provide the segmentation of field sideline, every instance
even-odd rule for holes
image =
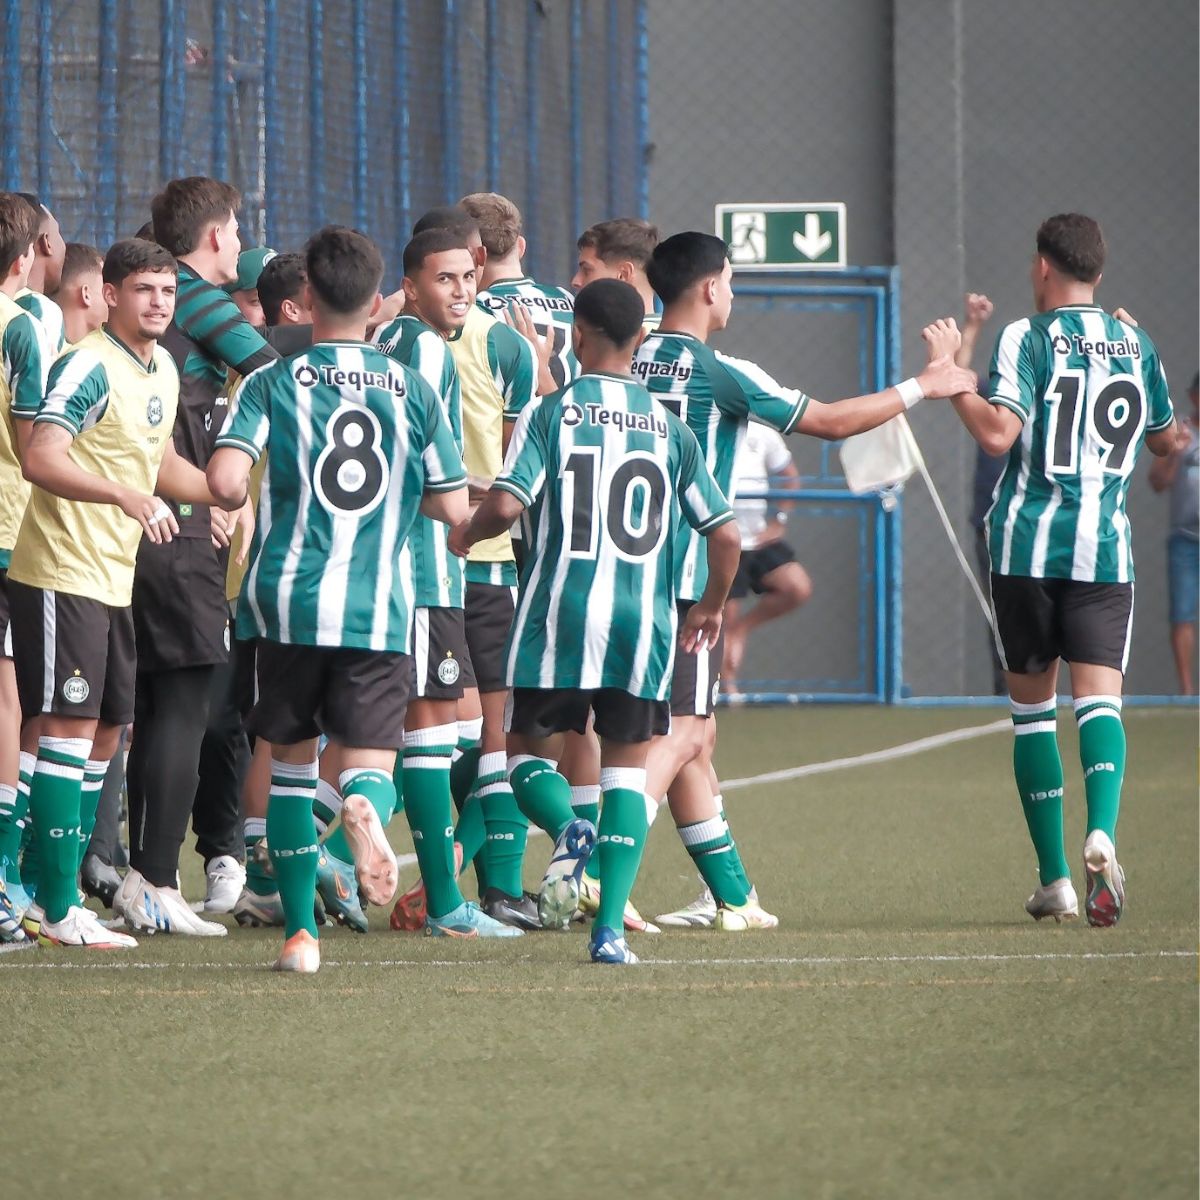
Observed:
[[[1132,1195],[1193,1198],[1197,1190],[1197,724],[1194,710],[1139,709],[1126,712],[1131,756],[1119,849],[1129,877],[1129,910],[1116,930],[1034,924],[1021,909],[1036,877],[1010,775],[1010,738],[1001,727],[885,761],[859,763],[730,789],[727,809],[752,877],[783,925],[776,933],[733,935],[688,931],[630,939],[646,965],[610,971],[587,964],[583,931],[494,943],[457,943],[389,933],[378,910],[369,936],[323,932],[324,967],[315,979],[271,975],[276,935],[238,930],[222,940],[145,939],[136,953],[100,958],[32,950],[0,955],[0,988],[16,1016],[6,1036],[10,1108],[5,1175],[24,1197],[291,1196],[319,1187],[348,1195],[507,1198],[569,1193],[593,1197],[972,1197]],[[728,781],[863,755],[957,730],[996,725],[998,714],[975,711],[806,708],[722,713],[718,763]],[[666,818],[654,826],[635,900],[648,915],[692,900],[698,884]],[[1070,710],[1060,710],[1072,863],[1083,841],[1082,790]],[[185,891],[200,892],[198,860],[187,853]],[[539,872],[548,843],[531,841],[529,881]],[[395,846],[412,851],[402,820]]]

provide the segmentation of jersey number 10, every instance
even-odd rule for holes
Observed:
[[[564,476],[563,514],[569,525],[568,553],[570,557],[594,559],[598,556],[600,537],[607,536],[622,559],[642,559],[656,551],[661,544],[664,531],[664,510],[667,491],[667,480],[659,463],[652,458],[636,456],[625,458],[611,475],[605,498],[600,497],[600,447],[576,447],[566,460]]]

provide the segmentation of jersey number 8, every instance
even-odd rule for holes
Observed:
[[[313,474],[313,489],[321,504],[335,516],[359,518],[367,515],[378,506],[387,491],[390,470],[382,451],[382,430],[376,415],[367,408],[342,406],[333,413],[326,425],[325,446],[318,457]]]

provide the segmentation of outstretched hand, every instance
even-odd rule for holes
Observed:
[[[994,304],[985,294],[973,293],[967,293],[964,299],[964,325],[980,326],[990,319],[994,311]]]

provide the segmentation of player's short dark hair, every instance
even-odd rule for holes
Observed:
[[[461,206],[443,206],[433,208],[424,213],[413,226],[413,236],[432,230],[446,230],[454,233],[465,241],[480,233],[479,222]]]
[[[193,176],[170,181],[152,200],[151,209],[154,239],[177,257],[184,256],[197,248],[206,227],[215,222],[225,222],[241,206],[241,194],[230,184],[204,176]]]
[[[324,227],[311,237],[305,247],[305,262],[309,285],[324,307],[335,313],[343,315],[353,314],[367,306],[378,292],[384,271],[383,258],[375,243],[361,232],[344,226],[330,225]]]
[[[650,222],[637,218],[617,218],[592,225],[577,239],[577,245],[580,250],[591,248],[599,259],[606,263],[630,261],[644,269],[660,239],[660,230]]]
[[[0,273],[6,275],[16,261],[26,253],[38,234],[38,222],[25,199],[18,193],[0,192]]]
[[[660,242],[654,249],[646,268],[649,283],[664,305],[672,303],[697,282],[721,273],[727,260],[727,245],[718,237],[697,231],[686,231],[674,235]]]
[[[478,222],[481,240],[490,257],[502,258],[510,252],[522,233],[522,218],[518,207],[508,198],[493,192],[479,192],[463,197],[459,204]]]
[[[17,193],[30,207],[35,217],[36,223],[35,237],[41,232],[51,215],[47,207],[35,193],[21,192]]]
[[[102,272],[104,257],[95,246],[70,241],[66,246],[60,284],[60,290],[84,275],[93,272]]]
[[[574,321],[598,332],[618,347],[623,347],[635,340],[640,332],[645,314],[644,302],[635,288],[621,280],[601,279],[588,284],[575,297]]]
[[[1078,213],[1066,213],[1053,216],[1044,221],[1037,231],[1036,242],[1038,254],[1050,260],[1059,271],[1078,282],[1094,283],[1102,272],[1106,257],[1106,243],[1099,223],[1092,218]]]
[[[403,254],[403,267],[405,276],[411,276],[414,272],[420,270],[429,256],[453,250],[461,250],[469,252],[465,239],[452,230],[431,228],[416,234],[405,247]]]
[[[133,236],[142,240],[155,241],[154,230],[154,225],[152,220],[148,220],[140,227]]]
[[[260,274],[257,286],[259,300],[263,310],[265,322],[269,326],[279,325],[282,315],[282,301],[296,300],[308,279],[304,254],[295,251],[276,255],[265,264]]]
[[[119,240],[111,246],[104,257],[102,272],[103,283],[119,286],[128,276],[144,272],[149,272],[177,274],[177,264],[173,255],[159,244],[136,238]]]

